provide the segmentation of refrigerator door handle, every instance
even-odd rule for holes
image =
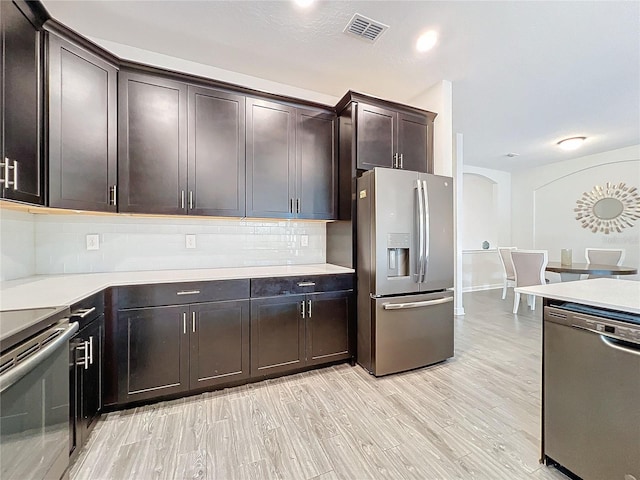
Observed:
[[[392,310],[405,309],[426,307],[436,305],[452,302],[454,297],[449,296],[437,299],[424,301],[404,303],[383,303],[383,310]]]
[[[424,271],[424,247],[425,237],[424,239],[425,229],[424,220],[425,220],[424,197],[422,190],[422,181],[417,179],[417,185],[418,211],[416,212],[418,216],[417,228],[418,232],[418,252],[419,252],[417,260],[417,283],[421,283],[423,281]]]
[[[430,243],[429,239],[430,235],[430,212],[428,196],[427,189],[427,184],[425,180],[423,180],[423,187],[422,191],[424,198],[425,211],[424,220],[424,230],[423,234],[425,239],[424,242],[424,247],[423,260],[424,266],[422,270],[423,274],[421,282],[425,282],[427,278],[428,274],[429,259],[430,253]]]

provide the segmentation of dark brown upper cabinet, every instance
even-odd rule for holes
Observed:
[[[295,206],[295,108],[290,106],[247,97],[246,114],[247,127],[246,134],[246,161],[247,217],[293,218]]]
[[[407,113],[362,103],[358,103],[356,107],[357,116],[356,155],[358,169],[368,170],[377,167],[397,168],[422,172],[427,172],[429,161],[428,149],[432,147],[433,139],[432,124],[427,115]]]
[[[377,167],[393,167],[394,156],[397,151],[397,135],[396,130],[397,112],[390,110],[358,102],[356,109],[357,115],[357,133],[356,138],[357,168],[367,170]]]
[[[297,201],[297,218],[316,219],[336,219],[337,187],[336,124],[336,118],[334,114],[320,113],[313,110],[297,109],[296,150],[296,165],[297,179],[296,183]]]
[[[1,1],[0,6],[0,18],[2,61],[0,82],[3,94],[1,99],[2,135],[2,156],[0,160],[0,181],[2,198],[37,204],[44,204],[44,190],[41,149],[42,132],[42,95],[41,38],[36,21],[26,2]]]
[[[119,77],[118,108],[118,210],[122,212],[166,214],[186,214],[188,205],[187,182],[187,85],[157,76],[128,71],[121,71]]]
[[[187,201],[189,214],[241,217],[245,215],[245,97],[212,89],[188,86],[188,166],[187,185],[188,197]]]
[[[247,98],[247,109],[246,157],[247,163],[247,217],[335,219],[336,201],[336,176],[335,151],[336,137],[335,118],[333,114],[310,109],[302,109],[269,101]]]
[[[49,32],[48,36],[48,110],[49,206],[73,209],[116,212],[117,207],[117,70],[115,66],[99,57]]]

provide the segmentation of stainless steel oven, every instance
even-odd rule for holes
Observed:
[[[78,323],[69,323],[64,311],[50,309],[56,313],[47,318],[49,308],[40,310],[0,312],[3,351],[0,357],[0,476],[3,480],[50,479],[58,480],[65,476],[69,462],[69,339],[78,329]],[[13,330],[18,333],[8,338],[7,333]]]

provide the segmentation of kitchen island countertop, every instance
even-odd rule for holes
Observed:
[[[611,278],[599,278],[579,281],[566,282],[515,288],[516,292],[564,301],[568,301],[591,306],[631,313],[640,314],[640,281],[615,279]]]
[[[104,273],[54,275],[39,275],[8,281],[0,282],[0,310],[8,310],[57,306],[69,306],[87,297],[108,287],[145,284],[169,283],[254,278],[335,274],[354,273],[353,269],[330,264],[311,264],[303,265],[266,266],[202,269],[116,272]]]

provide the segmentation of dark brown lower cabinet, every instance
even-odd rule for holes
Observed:
[[[238,300],[174,306],[138,308],[119,311],[117,328],[118,346],[118,379],[119,403],[127,403],[180,393],[231,382],[249,377],[249,300]]]
[[[311,294],[307,296],[306,329],[306,348],[308,365],[316,365],[351,358],[350,347],[349,323],[351,303],[353,292],[349,291],[342,291]]]
[[[351,358],[350,345],[350,314],[353,291],[339,291],[298,295],[286,295],[275,297],[252,299],[251,304],[251,376],[256,377],[291,371],[307,366],[318,365]]]
[[[70,424],[69,447],[71,456],[76,455],[85,443],[100,414],[102,407],[103,343],[104,335],[104,313],[82,328],[70,341],[70,362],[69,366],[70,380],[70,413],[69,420]]]
[[[118,347],[118,381],[119,401],[125,403],[183,392],[188,389],[189,379],[188,351],[189,339],[187,328],[187,306],[176,306],[137,308],[118,312],[117,331]]]
[[[237,380],[249,378],[249,312],[250,302],[246,300],[234,301],[205,303],[190,306],[191,322],[192,331],[190,335],[190,389],[196,389],[213,386]]]
[[[290,371],[305,365],[305,326],[302,317],[302,307],[307,295],[295,295],[287,296],[283,296],[255,299],[251,300],[251,377]]]

